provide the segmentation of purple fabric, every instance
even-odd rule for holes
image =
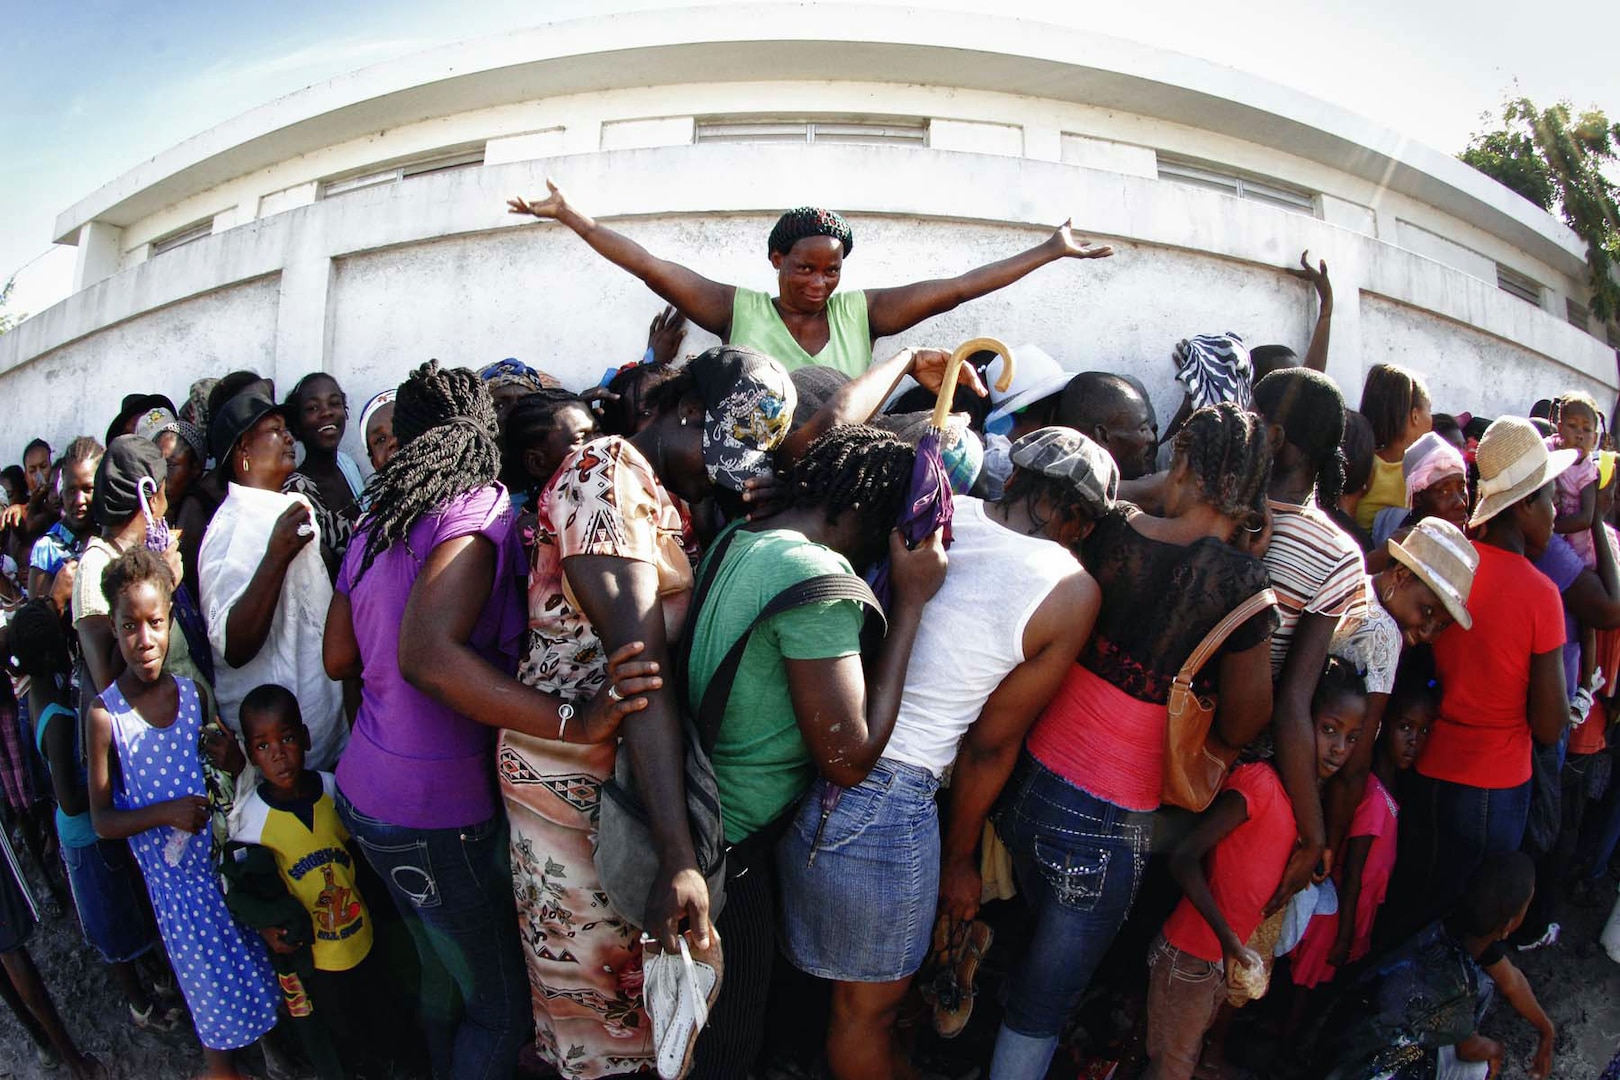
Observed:
[[[357,583],[353,582],[365,548],[365,532],[355,533],[334,588],[350,598],[353,624],[363,664],[362,702],[349,745],[336,771],[338,783],[348,800],[364,814],[395,825],[421,829],[462,827],[489,819],[497,809],[493,751],[496,729],[460,714],[410,685],[400,673],[397,661],[400,623],[414,582],[430,551],[441,543],[463,536],[482,535],[495,545],[497,556],[493,589],[474,628],[469,644],[501,671],[515,673],[517,652],[526,628],[526,615],[517,579],[523,556],[508,494],[499,484],[454,498],[439,514],[417,521],[404,545],[397,544],[380,555]]]
[[[1533,564],[1543,575],[1550,579],[1562,594],[1575,582],[1585,568],[1582,558],[1564,538],[1555,534],[1551,538],[1545,551]],[[1563,650],[1567,694],[1572,698],[1578,688],[1581,642],[1581,628],[1569,609],[1566,600],[1564,609],[1566,640]]]
[[[914,547],[943,526],[943,544],[948,548],[952,542],[951,525],[954,509],[953,496],[948,472],[941,458],[941,433],[929,431],[918,443],[907,503],[901,510],[896,526],[902,533],[909,547]],[[869,575],[869,584],[885,611],[890,605],[892,590],[889,578],[889,561],[886,556],[876,564]]]

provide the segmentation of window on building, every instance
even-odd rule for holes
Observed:
[[[1159,179],[1200,187],[1287,210],[1314,215],[1316,211],[1316,199],[1314,194],[1273,179],[1244,174],[1217,165],[1173,157],[1160,153],[1157,159],[1157,172]]]
[[[1574,326],[1584,331],[1590,331],[1590,314],[1589,309],[1572,298],[1566,297],[1566,318]]]
[[[1508,293],[1535,305],[1540,306],[1542,298],[1542,286],[1532,278],[1497,262],[1497,281],[1499,288]]]
[[[805,119],[710,117],[696,120],[694,142],[803,143],[829,143],[834,144],[928,146],[928,122],[924,119],[865,118]]]
[[[409,178],[480,166],[484,163],[484,149],[481,145],[475,148],[433,154],[412,159],[388,167],[321,181],[321,197],[325,198],[358,190],[397,182]]]
[[[213,231],[213,218],[209,217],[151,241],[150,255],[156,256],[210,236]]]

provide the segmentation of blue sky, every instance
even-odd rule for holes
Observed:
[[[280,0],[273,4],[202,3],[185,0],[84,0],[60,4],[0,0],[6,32],[0,36],[0,208],[0,280],[27,263],[11,309],[36,312],[65,293],[72,263],[71,249],[49,253],[54,215],[99,186],[183,139],[257,105],[337,74],[444,43],[603,11],[687,6],[679,0],[486,0],[475,4],[402,1]],[[1536,99],[1566,98],[1620,115],[1620,69],[1611,52],[1620,30],[1620,10],[1612,0],[1568,0],[1553,13],[1506,0],[1246,0],[1220,5],[1201,0],[1135,0],[1131,4],[1000,0],[917,0],[910,7],[994,10],[1006,15],[1069,24],[1178,51],[1253,72],[1338,104],[1449,152],[1456,151],[1513,84]],[[855,17],[832,3],[825,18]]]

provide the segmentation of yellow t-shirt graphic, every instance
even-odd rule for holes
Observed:
[[[231,838],[242,843],[261,845],[273,852],[283,881],[310,914],[314,929],[313,959],[318,971],[347,971],[361,962],[369,953],[374,937],[370,917],[356,884],[352,857],[346,845],[350,837],[338,814],[333,797],[335,781],[331,773],[321,773],[322,794],[307,806],[308,825],[296,811],[272,806],[257,789],[241,804]]]

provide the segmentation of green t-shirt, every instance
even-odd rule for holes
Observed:
[[[755,630],[740,661],[712,756],[728,843],[736,843],[772,821],[808,788],[816,771],[800,733],[790,695],[783,659],[828,659],[858,654],[865,609],[854,601],[840,600],[805,605],[772,617]],[[854,574],[846,558],[792,530],[739,531],[728,549],[695,623],[689,669],[689,699],[694,714],[715,670],[755,617],[779,592],[802,580],[831,573]]]
[[[828,300],[827,311],[830,335],[827,344],[814,356],[807,354],[784,324],[768,294],[738,287],[734,291],[734,303],[728,343],[751,347],[777,360],[789,371],[806,366],[831,367],[853,377],[866,371],[873,361],[865,292],[857,289],[834,293]]]

